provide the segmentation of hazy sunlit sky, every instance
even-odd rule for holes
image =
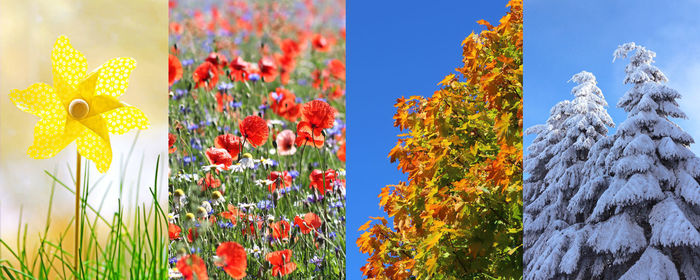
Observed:
[[[123,56],[134,57],[137,61],[137,67],[131,74],[129,87],[121,100],[141,108],[151,120],[151,129],[142,132],[125,174],[124,202],[135,203],[126,196],[134,197],[138,188],[141,202],[147,199],[148,187],[152,187],[157,155],[167,156],[166,140],[167,130],[167,29],[168,23],[167,0],[96,1],[92,0],[58,0],[53,1],[0,1],[0,132],[0,202],[2,238],[6,240],[15,240],[20,207],[24,207],[24,221],[30,224],[29,236],[36,237],[35,229],[45,223],[50,190],[50,177],[43,172],[58,170],[58,178],[70,185],[72,181],[68,166],[75,168],[75,144],[71,144],[54,158],[42,160],[31,159],[25,154],[33,138],[33,126],[39,118],[19,110],[13,105],[8,96],[10,89],[24,89],[34,83],[52,84],[50,53],[54,43],[60,34],[67,35],[74,47],[86,56],[90,72],[111,58]],[[136,133],[132,132],[124,135],[112,137],[113,159],[112,166],[99,185],[91,190],[90,202],[99,203],[111,183],[111,189],[105,203],[104,213],[111,213],[115,210],[121,162],[128,152]],[[73,216],[73,195],[58,186],[55,193],[53,221],[58,229]],[[95,182],[100,176],[93,166],[91,170],[91,181]],[[144,167],[141,181],[137,181],[138,171],[142,158]],[[167,196],[166,186],[162,184],[162,198]],[[161,162],[168,164],[165,157]]]
[[[626,113],[616,106],[619,99],[631,86],[623,84],[624,71],[629,59],[618,59],[613,64],[613,53],[617,46],[627,42],[636,42],[656,52],[656,65],[669,79],[668,85],[679,91],[683,98],[679,100],[681,109],[689,116],[689,120],[673,120],[694,137],[696,141],[700,141],[700,49],[698,45],[700,41],[700,17],[696,17],[700,1],[675,1],[671,4],[663,4],[657,1],[551,1],[533,0],[524,2],[524,124],[526,128],[546,121],[551,107],[561,100],[574,98],[570,92],[575,83],[567,83],[571,76],[583,70],[591,72],[595,75],[609,105],[608,111],[617,125],[626,119]],[[531,143],[535,136],[525,137],[525,147]],[[700,152],[697,144],[690,146],[696,153]]]
[[[386,215],[378,205],[380,189],[386,185],[397,184],[406,177],[396,169],[396,164],[390,164],[387,155],[396,142],[399,130],[393,127],[394,103],[401,96],[419,95],[428,96],[438,89],[437,83],[456,68],[462,66],[462,40],[473,31],[478,32],[483,28],[475,22],[480,19],[484,19],[496,25],[501,17],[505,15],[507,1],[347,1],[347,171],[347,263],[348,279],[361,279],[360,267],[365,263],[367,256],[360,253],[355,241],[359,236],[358,228],[372,216]]]

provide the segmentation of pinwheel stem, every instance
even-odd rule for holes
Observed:
[[[77,156],[76,172],[76,176],[75,185],[76,183],[75,196],[76,194],[75,203],[75,255],[74,259],[75,265],[75,272],[78,276],[79,267],[80,243],[80,225],[81,227],[80,218],[80,189],[81,167],[81,157],[80,153],[76,152]]]

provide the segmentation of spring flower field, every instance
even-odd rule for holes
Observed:
[[[171,279],[345,279],[345,8],[344,1],[199,1],[182,2],[170,1],[169,112],[170,119],[169,138],[169,273]]]

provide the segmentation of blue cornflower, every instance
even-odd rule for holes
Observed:
[[[201,141],[197,138],[191,138],[190,141],[190,146],[195,149],[198,150],[202,150],[202,148]]]
[[[182,60],[181,63],[183,67],[186,66],[190,65],[194,63],[194,60],[192,59],[184,59],[186,60]]]
[[[260,75],[257,73],[253,73],[249,75],[249,77],[250,81],[255,82],[259,80],[260,80]]]
[[[262,209],[268,210],[272,208],[273,206],[273,205],[272,201],[268,200],[263,200],[257,203],[257,208]]]

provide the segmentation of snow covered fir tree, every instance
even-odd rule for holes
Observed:
[[[525,263],[533,265],[525,266],[526,274],[539,275],[537,279],[550,279],[556,277],[561,256],[552,250],[562,250],[556,246],[563,246],[568,242],[550,243],[554,240],[575,238],[569,226],[575,224],[577,218],[567,210],[569,201],[583,180],[581,171],[588,157],[588,152],[594,144],[608,133],[608,127],[614,125],[605,108],[607,104],[600,89],[596,85],[594,74],[584,71],[573,76],[571,80],[579,84],[570,91],[576,98],[560,102],[552,108],[550,117],[545,125],[535,126],[527,130],[525,134],[537,134],[536,138],[528,150],[529,152],[525,158],[525,170],[530,176],[524,182],[524,222],[526,226],[524,232],[524,245],[527,249],[524,255]]]
[[[578,74],[572,79],[581,84],[572,91],[577,98],[555,105],[545,125],[536,126],[526,131],[537,135],[525,158],[525,171],[529,175],[524,184],[524,247],[524,279],[700,279],[700,159],[688,148],[694,141],[690,135],[671,120],[686,117],[678,105],[679,93],[666,85],[667,77],[652,63],[656,53],[634,43],[628,43],[619,47],[614,54],[615,59],[629,58],[624,83],[632,86],[616,104],[627,113],[627,119],[623,121],[612,135],[607,135],[607,127],[614,125],[605,109],[605,102],[592,74],[584,72]]]

